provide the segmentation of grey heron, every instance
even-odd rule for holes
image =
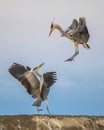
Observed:
[[[74,59],[79,53],[78,44],[82,44],[84,48],[85,48],[89,49],[90,47],[87,43],[90,37],[86,24],[85,19],[86,18],[82,17],[78,19],[80,20],[79,21],[78,25],[73,23],[72,24],[74,27],[75,25],[75,29],[73,26],[74,30],[70,33],[68,33],[70,30],[72,26],[71,25],[67,31],[65,31],[63,30],[60,25],[56,24],[52,24],[54,23],[52,21],[51,28],[49,33],[49,37],[55,29],[59,30],[62,34],[64,36],[71,40],[74,44],[75,50],[74,54],[69,58],[65,61],[70,61],[74,60]]]
[[[41,70],[39,69],[45,64],[43,63],[40,65],[36,67],[35,67],[32,71],[30,67],[26,66],[26,67],[22,65],[17,63],[13,63],[8,70],[11,75],[19,81],[20,81],[22,85],[26,88],[27,92],[35,99],[37,100],[33,103],[33,106],[36,106],[39,112],[40,111],[43,109],[40,109],[41,104],[44,100],[46,101],[46,105],[48,113],[50,113],[48,107],[48,96],[50,89],[51,86],[55,83],[57,79],[56,76],[56,72],[47,72],[42,74],[44,75],[42,75],[37,71]]]

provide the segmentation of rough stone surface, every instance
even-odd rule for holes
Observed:
[[[0,116],[0,130],[104,130],[104,117],[96,116],[63,116],[43,115],[17,115],[13,116]]]

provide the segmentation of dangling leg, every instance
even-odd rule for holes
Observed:
[[[69,61],[75,60],[73,59],[79,54],[78,43],[79,42],[74,42],[75,51],[74,55],[71,56],[73,57],[71,57],[64,62]]]
[[[48,106],[48,98],[44,101],[46,101],[46,106],[49,116],[50,114],[50,112]]]

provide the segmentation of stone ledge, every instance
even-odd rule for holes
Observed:
[[[0,130],[104,130],[104,116],[69,116],[53,115],[15,115],[13,116],[0,116]]]

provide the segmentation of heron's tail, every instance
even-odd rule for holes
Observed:
[[[42,102],[42,98],[40,96],[33,104],[32,106],[35,106],[40,107]]]
[[[89,49],[90,47],[86,42],[85,44],[84,42],[83,47]]]

